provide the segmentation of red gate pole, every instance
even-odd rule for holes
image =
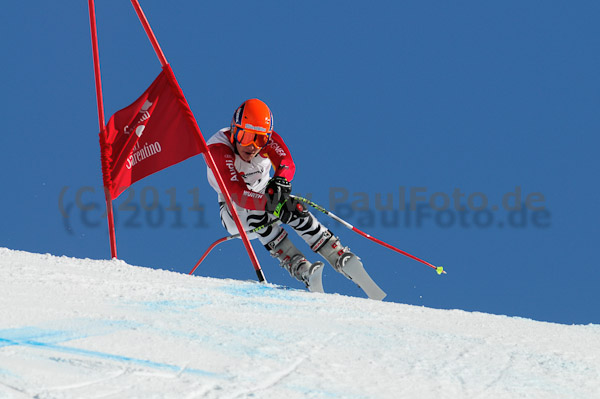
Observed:
[[[91,36],[93,56],[95,83],[97,101],[98,117],[100,132],[104,136],[105,126],[104,112],[100,71],[99,56],[96,22],[94,0],[88,0]],[[117,258],[116,240],[113,211],[112,200],[108,187],[105,182],[104,187],[108,224],[109,240],[112,258]]]
[[[256,272],[259,282],[266,282],[265,277],[255,253],[246,233],[227,188],[217,168],[214,160],[208,149],[206,142],[201,132],[188,104],[176,79],[156,38],[140,5],[138,0],[130,0],[163,68],[171,75],[170,79],[174,84],[180,98],[184,104],[187,113],[203,150],[203,154],[205,161],[212,171],[225,198],[248,254]]]

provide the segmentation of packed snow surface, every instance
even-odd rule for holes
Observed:
[[[570,326],[457,310],[440,310],[327,294],[317,294],[252,282],[206,278],[128,265],[121,261],[78,259],[30,253],[0,248],[0,398],[432,398],[600,398],[600,325]]]

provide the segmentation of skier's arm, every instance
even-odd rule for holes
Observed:
[[[216,143],[208,146],[210,152],[215,162],[217,168],[234,203],[246,209],[255,210],[264,210],[266,202],[265,195],[248,189],[241,175],[234,167],[235,156],[232,150],[226,144]]]
[[[290,198],[291,190],[291,180],[293,179],[295,171],[295,166],[289,150],[283,140],[277,133],[273,132],[269,143],[266,148],[268,156],[272,163],[275,170],[274,176],[269,182],[266,188],[266,195],[267,201],[265,210],[270,213],[279,218],[283,223],[287,223],[292,220],[299,217],[304,217],[308,212],[304,206],[295,199]]]
[[[271,136],[271,140],[265,148],[267,154],[273,165],[275,171],[274,173],[274,177],[282,177],[291,182],[295,173],[295,165],[289,150],[282,138],[274,131]]]

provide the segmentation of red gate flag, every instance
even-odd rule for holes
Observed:
[[[152,174],[205,151],[205,148],[195,129],[190,116],[191,112],[168,64],[148,88],[133,104],[113,114],[104,131],[100,133],[100,143],[104,184],[108,189],[112,198],[116,198],[130,185]]]

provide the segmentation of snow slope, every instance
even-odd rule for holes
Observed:
[[[103,261],[34,254],[0,248],[0,398],[397,398],[600,398],[600,325],[569,326],[456,310],[438,310],[328,294],[315,294],[251,282],[205,278],[127,265],[121,261]]]

